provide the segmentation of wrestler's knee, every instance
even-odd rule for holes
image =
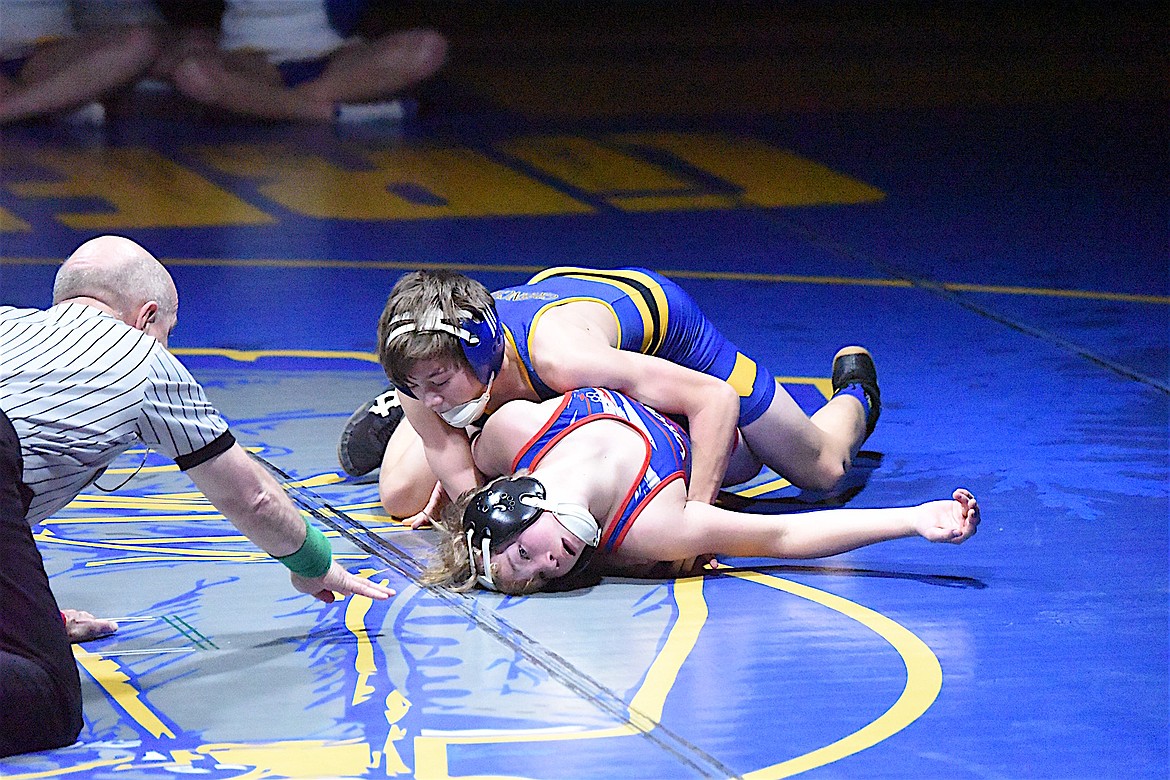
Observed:
[[[801,489],[821,491],[833,491],[844,478],[851,465],[849,461],[831,457],[822,457],[809,464],[809,468],[794,476],[789,476],[789,481]]]
[[[420,28],[397,33],[383,40],[379,53],[382,66],[391,70],[410,81],[421,81],[439,70],[446,62],[448,51],[448,41],[441,33],[430,29]]]
[[[436,31],[428,29],[411,30],[415,53],[415,72],[418,77],[424,78],[440,69],[445,63],[447,58],[448,46],[446,38]]]
[[[128,55],[135,63],[144,68],[157,58],[160,52],[161,42],[161,37],[157,31],[145,26],[136,26],[127,28],[121,32],[123,46]]]
[[[192,57],[184,60],[175,66],[171,78],[177,90],[187,97],[203,103],[214,103],[220,92],[219,79],[222,74],[222,68],[213,58],[199,57]]]
[[[386,512],[395,518],[404,518],[413,516],[425,508],[430,493],[421,496],[417,486],[394,480],[381,479],[379,483],[379,497],[382,505]]]

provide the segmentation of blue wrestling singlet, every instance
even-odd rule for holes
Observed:
[[[740,352],[705,316],[691,297],[674,282],[645,268],[627,268],[611,270],[559,267],[540,272],[525,284],[493,292],[498,314],[527,374],[529,385],[544,401],[560,394],[543,382],[534,369],[529,351],[531,332],[542,315],[554,307],[575,301],[591,301],[608,307],[617,322],[619,349],[656,356],[728,382],[740,395],[739,425],[744,426],[759,418],[771,403],[777,386],[770,370]]]
[[[666,485],[678,479],[686,479],[689,472],[689,439],[680,426],[647,407],[617,392],[596,388],[583,388],[566,394],[556,412],[540,431],[521,448],[512,465],[512,471],[535,468],[540,461],[562,438],[581,426],[597,420],[617,420],[641,435],[645,443],[646,451],[641,469],[615,515],[604,523],[603,534],[598,549],[611,552],[619,548],[626,534],[647,502]]]

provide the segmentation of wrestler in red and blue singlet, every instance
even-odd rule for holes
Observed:
[[[680,426],[651,409],[617,392],[598,388],[584,388],[566,393],[557,411],[539,432],[521,448],[512,465],[512,471],[535,468],[540,461],[565,435],[581,426],[597,420],[617,420],[641,435],[645,444],[645,457],[639,474],[630,487],[617,512],[603,526],[603,535],[598,549],[608,552],[617,550],[645,504],[666,485],[678,479],[686,479],[690,469],[689,439]]]

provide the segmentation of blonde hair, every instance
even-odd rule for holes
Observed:
[[[436,546],[435,554],[420,579],[422,585],[447,587],[460,592],[470,591],[476,584],[476,576],[471,565],[470,552],[462,526],[463,512],[470,502],[482,492],[484,488],[476,488],[464,492],[458,499],[444,506],[439,518],[433,524],[439,536]]]
[[[406,321],[420,321],[432,311],[441,311],[444,319],[458,323],[461,310],[479,316],[495,309],[494,300],[486,287],[469,277],[447,270],[409,272],[401,277],[392,289],[378,323],[378,358],[386,374],[395,385],[405,386],[407,375],[417,362],[434,359],[447,360],[470,369],[460,340],[454,335],[443,332],[416,332],[399,335],[387,345],[387,337],[392,329],[391,324]]]

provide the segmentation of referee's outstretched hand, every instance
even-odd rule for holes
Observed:
[[[395,595],[396,591],[352,574],[334,560],[329,570],[322,577],[308,578],[294,573],[290,575],[293,586],[299,591],[310,595],[326,603],[332,603],[338,594],[343,596],[358,595],[377,600],[383,600]]]
[[[70,609],[61,609],[60,611],[65,624],[66,632],[71,643],[81,643],[104,637],[114,633],[118,630],[118,624],[111,620],[96,617],[89,612]]]

